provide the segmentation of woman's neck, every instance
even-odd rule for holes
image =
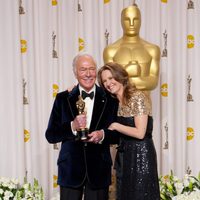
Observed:
[[[123,104],[123,92],[118,92],[120,93],[116,94],[117,99],[118,99],[120,104]]]

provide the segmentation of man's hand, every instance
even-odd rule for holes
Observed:
[[[91,132],[93,133],[88,134],[88,138],[90,138],[86,141],[89,142],[90,142],[98,144],[99,143],[100,144],[104,138],[104,131],[102,130],[98,130],[96,131]]]
[[[72,127],[74,131],[79,130],[82,128],[85,128],[86,126],[87,121],[86,120],[86,115],[84,114],[80,114],[82,115],[77,115],[75,119],[74,119],[72,123]]]

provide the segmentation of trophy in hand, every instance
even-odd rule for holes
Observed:
[[[77,133],[78,139],[79,139],[83,141],[88,139],[87,136],[89,132],[89,129],[85,127],[81,127],[78,131],[77,129]],[[84,112],[85,107],[85,103],[82,98],[83,97],[79,96],[79,100],[76,102],[76,106],[78,110],[79,115],[83,114]]]

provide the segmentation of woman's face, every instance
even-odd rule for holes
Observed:
[[[115,80],[110,70],[104,70],[101,75],[102,82],[106,90],[112,94],[113,94],[117,95],[122,94],[123,90],[123,85],[119,82]]]

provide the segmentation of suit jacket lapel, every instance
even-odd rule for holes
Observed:
[[[76,105],[77,100],[78,102],[78,97],[80,94],[80,90],[79,92],[78,84],[69,94],[69,96],[67,100],[68,100],[68,103],[73,116],[76,117],[74,116],[78,115],[78,111]]]
[[[106,104],[107,104],[107,100],[105,92],[100,88],[100,87],[96,86],[96,91],[95,95],[94,104],[91,122],[90,126],[90,130],[95,130],[97,127],[99,123],[105,108]],[[76,117],[74,116],[78,115],[78,111],[76,107],[76,103],[75,103],[78,99],[78,95],[79,97],[80,93],[79,89],[78,84],[69,94],[68,100],[69,106],[73,116]]]

